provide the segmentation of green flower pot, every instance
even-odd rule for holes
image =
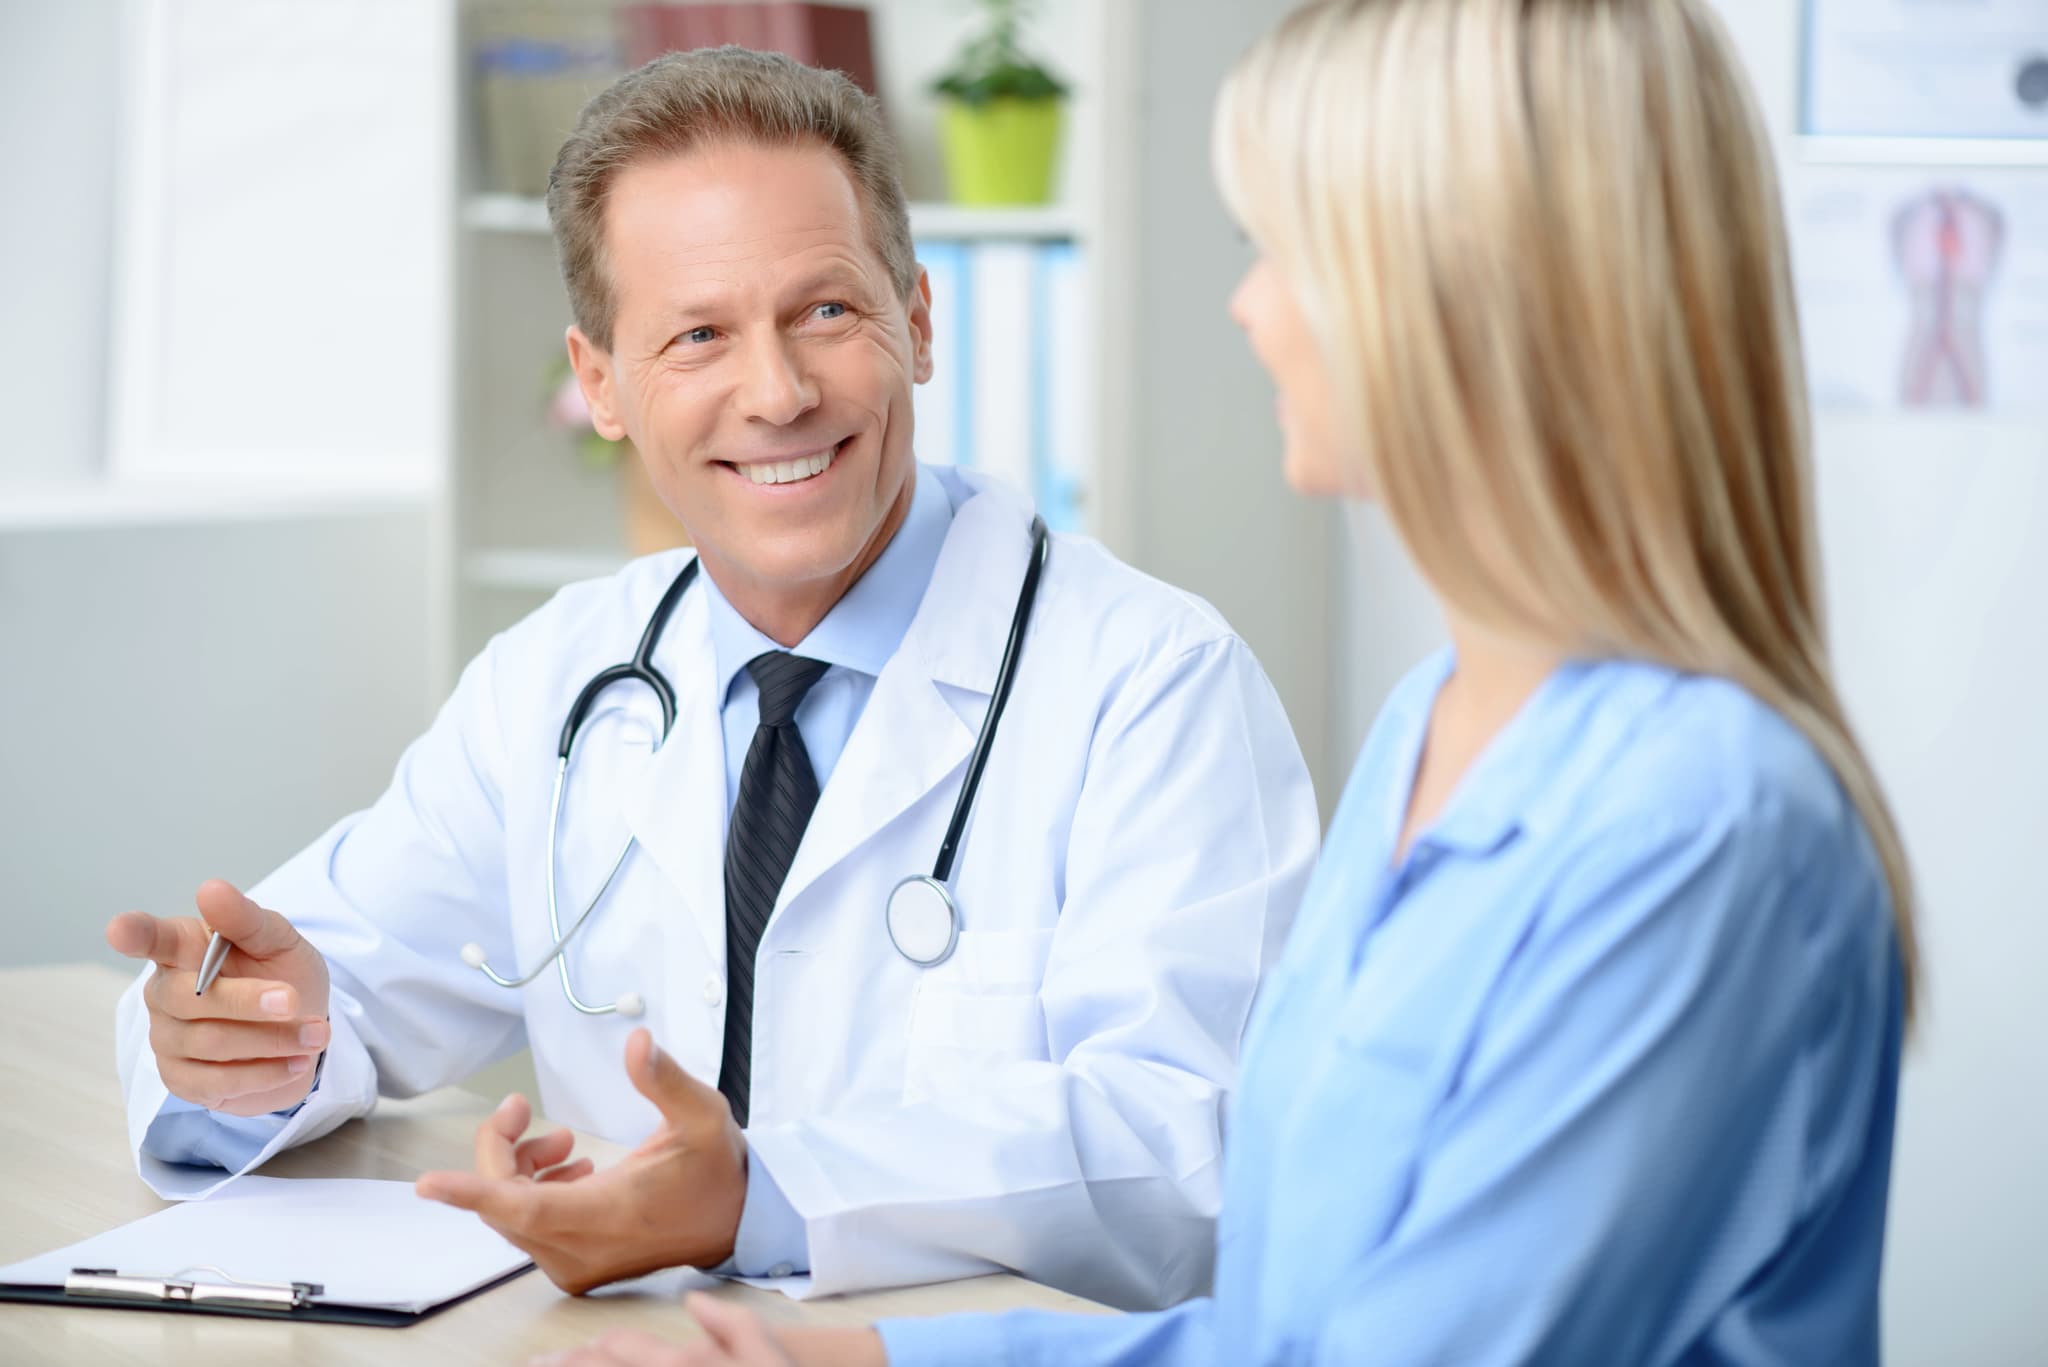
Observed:
[[[957,204],[983,206],[1046,204],[1053,196],[1063,116],[1063,100],[1001,97],[976,106],[950,99],[940,104],[942,142],[952,199]]]

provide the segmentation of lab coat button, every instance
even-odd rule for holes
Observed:
[[[774,1278],[783,1278],[791,1276],[794,1270],[791,1263],[784,1261],[776,1264],[769,1269],[769,1277]]]
[[[724,986],[717,976],[709,976],[704,981],[702,991],[703,998],[706,1005],[713,1008],[721,1006],[724,1000]]]

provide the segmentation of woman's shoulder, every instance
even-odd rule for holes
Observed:
[[[1785,715],[1733,681],[1637,663],[1596,664],[1592,686],[1613,705],[1606,732],[1533,816],[1580,866],[1656,859],[1659,851],[1684,850],[1731,865],[1758,896],[1796,886],[1826,888],[1828,895],[1805,900],[1810,905],[1888,905],[1881,865],[1857,807],[1816,742]]]
[[[1729,822],[1760,826],[1790,838],[1812,838],[1856,821],[1854,807],[1833,768],[1812,739],[1793,721],[1746,689],[1727,679],[1632,663],[1599,666],[1626,676],[1638,697],[1601,766],[1603,780],[1579,796],[1587,817],[1655,819],[1686,823]]]

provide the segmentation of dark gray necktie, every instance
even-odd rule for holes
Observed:
[[[743,766],[729,829],[725,858],[727,988],[723,1059],[718,1086],[729,1102],[738,1125],[745,1126],[749,1118],[754,972],[757,947],[820,793],[804,742],[792,718],[799,705],[829,665],[777,650],[752,659],[746,667],[759,688],[759,723]]]

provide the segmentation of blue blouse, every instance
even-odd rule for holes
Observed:
[[[1396,689],[1360,755],[1286,951],[1252,1017],[1229,1135],[1214,1295],[1159,1313],[1102,1319],[1032,1311],[881,1323],[892,1364],[951,1363],[1738,1364],[1877,1363],[1877,1294],[1901,1040],[1902,982],[1887,886],[1865,829],[1827,764],[1795,728],[1733,684],[1633,662],[1575,662],[1556,671],[1478,759],[1442,813],[1398,863],[1392,858],[1433,702],[1452,665],[1447,653],[1422,665]]]

